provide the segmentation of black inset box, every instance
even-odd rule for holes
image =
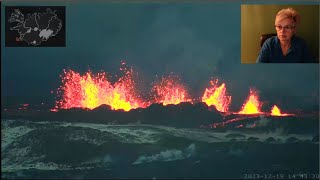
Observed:
[[[66,47],[65,24],[66,17],[65,12],[65,6],[5,6],[5,46],[8,47]]]

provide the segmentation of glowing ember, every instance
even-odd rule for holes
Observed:
[[[58,109],[53,108],[49,110],[52,112],[58,112]]]
[[[63,84],[58,90],[59,95],[62,97],[61,100],[56,102],[56,108],[60,108],[67,109],[76,107],[83,108],[87,108],[92,109],[104,104],[110,105],[112,109],[116,110],[121,109],[128,111],[140,107],[147,107],[146,103],[143,103],[136,94],[134,80],[133,82],[132,70],[128,71],[124,69],[126,72],[125,76],[121,78],[113,85],[106,79],[106,73],[98,73],[95,77],[90,71],[82,76],[78,73],[71,70],[65,71],[62,77],[62,82]]]
[[[213,87],[209,88],[210,89],[206,88],[205,92],[202,98],[202,102],[204,102],[209,106],[214,105],[218,111],[223,112],[227,112],[229,108],[229,106],[231,102],[231,96],[227,96],[226,94],[226,90],[225,83],[224,83],[219,87],[215,86],[218,81],[217,79],[216,82],[210,81],[210,82]]]
[[[20,104],[20,108],[19,106],[18,110],[27,110],[29,106],[29,104]]]
[[[275,105],[272,107],[271,114],[271,115],[276,116],[284,116],[295,115],[293,114],[289,114],[281,113],[280,109]]]
[[[156,103],[162,103],[163,105],[174,104],[178,104],[182,102],[189,102],[192,100],[187,98],[188,95],[186,90],[184,86],[180,83],[178,78],[173,76],[168,76],[170,77],[162,77],[161,81],[157,83],[153,86],[152,91],[156,93],[156,95],[155,99]]]
[[[261,113],[260,111],[260,107],[261,105],[258,99],[258,95],[257,94],[254,90],[250,89],[250,94],[246,102],[243,106],[242,109],[239,113],[240,114],[256,114]]]
[[[243,124],[236,126],[236,128],[243,128]]]

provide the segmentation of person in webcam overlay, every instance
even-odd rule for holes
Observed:
[[[274,36],[266,40],[261,48],[259,55],[256,61],[258,63],[315,63],[315,59],[311,55],[309,49],[308,49],[304,40],[296,36],[296,28],[300,21],[300,16],[298,12],[292,8],[287,8],[279,11],[276,16],[275,21],[275,28],[278,36]]]

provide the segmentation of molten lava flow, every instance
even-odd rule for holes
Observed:
[[[56,102],[56,109],[60,108],[67,109],[76,107],[83,108],[87,108],[92,109],[104,104],[110,105],[112,109],[116,110],[121,109],[128,111],[135,108],[142,107],[146,107],[146,103],[142,102],[136,94],[134,80],[133,82],[132,70],[126,70],[125,76],[121,78],[113,85],[106,79],[106,73],[98,73],[95,77],[90,71],[82,76],[78,73],[71,70],[65,71],[64,69],[64,74],[61,76],[63,85],[57,90],[62,99]]]
[[[250,94],[246,102],[243,106],[242,109],[239,113],[240,114],[256,114],[261,113],[260,111],[260,107],[261,105],[258,99],[258,95],[257,94],[254,90],[250,89]]]
[[[209,106],[214,105],[218,111],[223,112],[227,112],[229,108],[229,106],[231,102],[231,96],[227,96],[226,94],[226,90],[225,83],[224,83],[219,87],[216,86],[217,81],[216,79],[216,83],[212,81],[210,81],[210,82],[213,87],[209,88],[210,89],[206,88],[205,92],[202,98],[202,102],[204,102]]]
[[[273,116],[286,116],[293,115],[295,114],[291,114],[281,113],[280,109],[275,105],[272,107],[271,114]]]
[[[189,102],[192,100],[187,98],[188,95],[186,90],[184,86],[180,83],[178,78],[173,76],[168,76],[170,77],[162,77],[161,81],[157,83],[153,86],[152,91],[156,93],[156,97],[154,98],[157,104],[158,103],[162,103],[164,106],[170,104],[178,104],[182,102]]]

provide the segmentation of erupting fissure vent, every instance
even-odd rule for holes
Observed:
[[[281,113],[281,110],[275,105],[274,105],[271,110],[271,115],[276,116],[289,116],[294,114],[291,114]]]
[[[65,70],[62,76],[62,83],[63,85],[59,87],[58,94],[63,98],[56,102],[56,108],[67,109],[75,107],[86,108],[92,109],[104,104],[110,105],[112,109],[116,110],[121,109],[128,111],[135,108],[142,107],[146,107],[147,103],[143,102],[136,91],[135,87],[135,83],[132,76],[132,70],[125,70],[125,75],[119,79],[115,84],[111,84],[107,79],[105,73],[98,73],[95,77],[90,71],[83,75],[82,76],[78,73],[72,70]]]
[[[185,87],[182,84],[177,76],[170,76],[166,77],[162,77],[160,81],[154,84],[152,90],[155,94],[154,100],[155,98],[156,103],[161,103],[165,106],[169,104],[174,104],[174,105],[178,104],[182,102],[191,102],[191,99],[188,99],[188,94]]]
[[[172,75],[164,77],[153,83],[151,96],[147,101],[141,97],[136,84],[134,80],[135,78],[132,68],[121,67],[120,70],[125,74],[114,83],[112,83],[107,79],[107,75],[105,72],[94,74],[90,71],[82,75],[72,70],[63,70],[63,74],[61,75],[62,83],[57,92],[59,100],[56,101],[55,108],[50,110],[55,112],[59,109],[84,108],[93,109],[103,104],[110,105],[113,110],[121,109],[127,111],[138,108],[145,108],[151,105],[151,103],[159,103],[165,106],[171,104],[176,105],[182,102],[187,102],[194,103],[189,94],[186,88],[181,81],[178,76]],[[205,103],[209,106],[214,106],[218,111],[236,114],[269,114],[275,116],[284,116],[295,115],[291,114],[281,113],[280,109],[275,104],[272,109],[271,113],[261,112],[261,108],[262,104],[259,100],[258,94],[254,89],[250,89],[249,95],[239,112],[230,112],[229,108],[230,106],[232,97],[228,95],[225,82],[219,85],[219,80],[218,79],[210,81],[210,87],[206,88],[202,97],[201,101]],[[124,61],[120,65],[125,66]]]
[[[245,103],[242,107],[242,110],[239,112],[237,113],[242,114],[257,114],[261,113],[260,109],[261,105],[260,101],[259,103],[259,98],[255,90],[251,89],[250,88],[250,93],[248,98]]]
[[[202,102],[204,102],[209,106],[213,105],[214,106],[215,106],[218,111],[223,112],[228,112],[230,103],[231,103],[231,96],[228,96],[226,92],[226,87],[225,83],[224,83],[219,86],[217,85],[218,81],[218,80],[214,81],[210,81],[211,86],[210,88],[206,88],[204,94],[202,98]]]

